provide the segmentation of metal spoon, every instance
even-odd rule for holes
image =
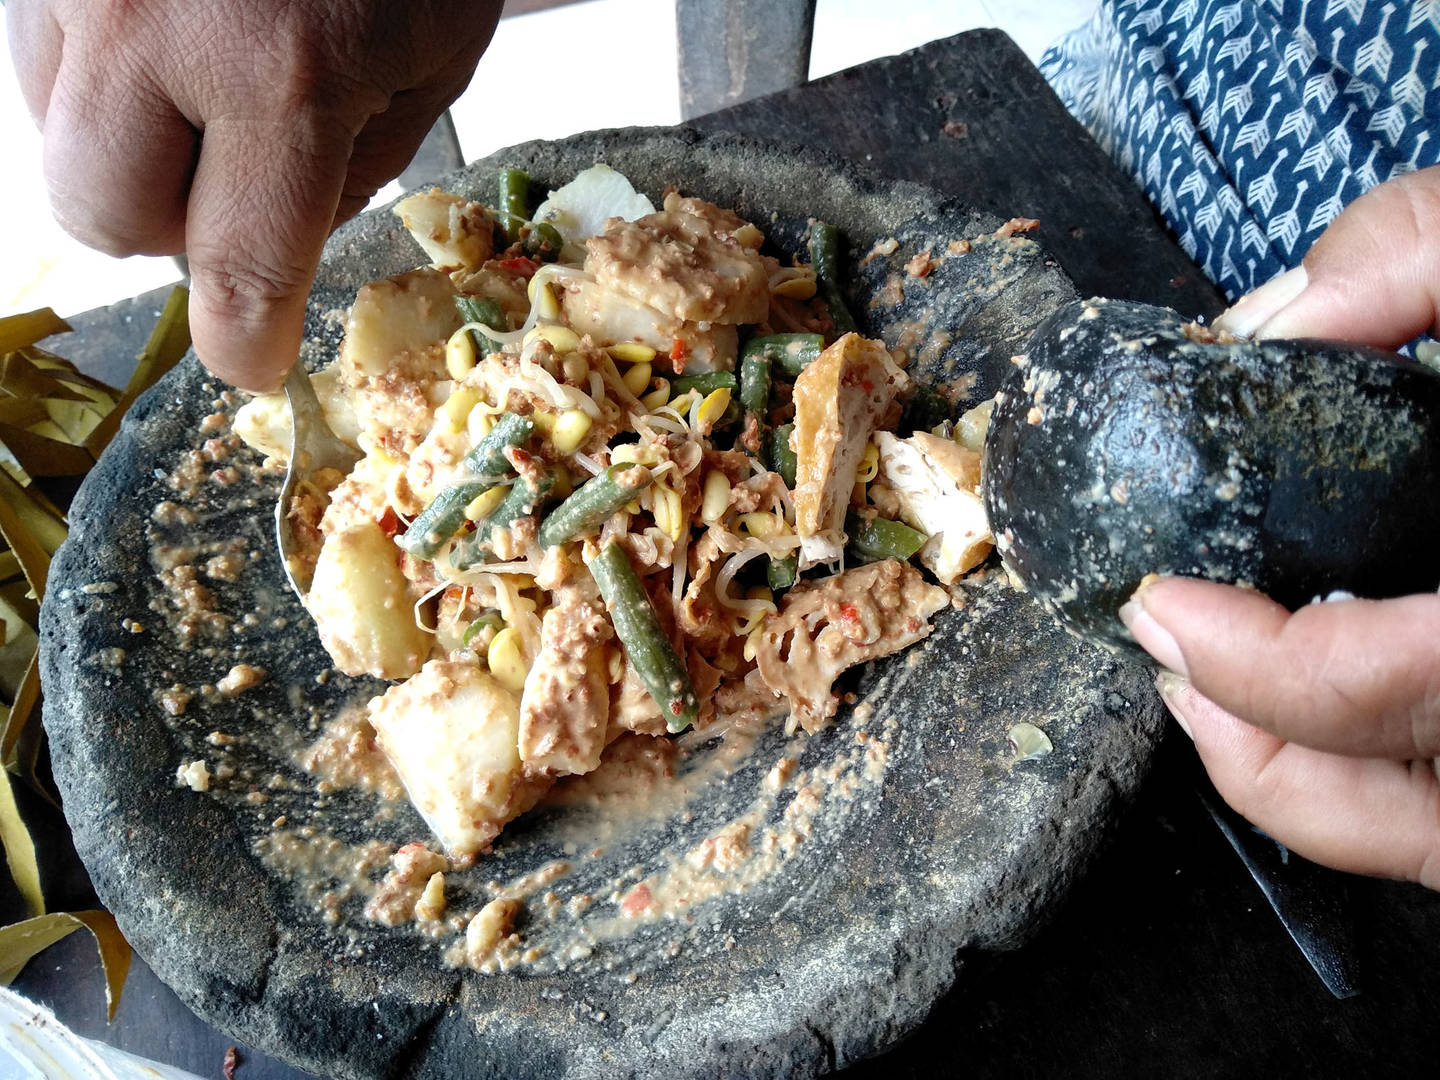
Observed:
[[[303,602],[310,583],[309,576],[297,571],[300,561],[289,515],[289,507],[297,485],[318,470],[330,467],[347,474],[361,456],[360,452],[340,440],[327,425],[319,402],[303,364],[298,362],[291,369],[284,383],[284,390],[290,407],[292,428],[289,461],[274,513],[277,545],[286,578],[290,586]]]

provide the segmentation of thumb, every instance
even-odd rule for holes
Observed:
[[[1440,232],[1440,165],[1395,178],[1370,190],[1344,209],[1305,255],[1302,266],[1290,270],[1243,298],[1215,321],[1215,328],[1246,338],[1332,338],[1393,348],[1435,328],[1440,319],[1440,246],[1433,241]]]
[[[207,123],[187,209],[186,244],[191,276],[190,324],[195,350],[202,363],[216,375],[246,390],[276,389],[299,354],[308,291],[344,185],[353,136],[341,123],[328,123],[323,116],[276,109],[273,116],[231,115]]]

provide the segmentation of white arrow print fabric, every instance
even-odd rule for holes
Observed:
[[[1093,20],[1047,52],[1040,67],[1062,100],[1106,149],[1143,186],[1189,253],[1233,299],[1295,264],[1343,206],[1382,180],[1440,162],[1440,0],[1105,0]]]

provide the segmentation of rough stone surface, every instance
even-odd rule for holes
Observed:
[[[69,822],[98,892],[141,954],[195,1011],[239,1038],[317,1072],[344,1077],[817,1075],[881,1050],[914,1029],[955,978],[961,951],[1013,948],[1036,930],[1096,847],[1115,808],[1138,788],[1160,730],[1160,710],[1146,674],[1072,638],[996,574],[972,587],[962,610],[944,610],[923,647],[863,672],[853,688],[874,714],[844,709],[835,727],[806,742],[798,767],[818,773],[855,748],[857,732],[892,731],[884,777],[856,798],[826,801],[800,854],[752,890],[698,904],[692,918],[644,928],[555,970],[540,965],[498,976],[448,970],[428,938],[367,924],[352,906],[331,926],[253,854],[280,814],[350,840],[375,835],[394,846],[425,835],[409,808],[376,823],[374,803],[346,791],[321,798],[291,760],[312,725],[376,691],[376,683],[335,677],[301,609],[285,590],[267,533],[275,477],[199,486],[182,496],[163,478],[206,438],[196,430],[220,389],[189,359],[141,401],[74,503],[72,538],[55,561],[42,620],[47,728]],[[909,331],[922,343],[943,329],[954,344],[915,355],[921,376],[954,379],[974,371],[973,397],[990,394],[1031,328],[1074,293],[1037,247],[989,238],[999,223],[913,185],[879,182],[833,161],[743,141],[670,132],[616,131],[506,150],[447,180],[446,187],[487,197],[499,166],[524,166],[543,188],[600,159],[622,170],[654,198],[669,184],[735,208],[760,223],[781,251],[798,250],[808,216],[836,222],[852,241],[850,301],[863,324],[895,345]],[[205,580],[234,624],[186,647],[164,627],[151,545],[202,545],[236,535],[254,555],[233,583]],[[333,313],[367,280],[409,268],[420,258],[396,224],[383,213],[359,219],[333,237],[313,295],[311,363],[322,362],[336,336]],[[740,770],[710,806],[632,835],[581,865],[565,888],[600,890],[629,867],[657,868],[751,803],[764,769]],[[494,858],[455,878],[457,901],[482,895],[487,876],[515,877],[554,858],[575,824],[562,809],[535,815],[502,838]],[[171,684],[213,684],[239,659],[267,669],[268,681],[234,700],[199,693],[180,717],[166,716],[156,693]],[[224,750],[237,775],[201,794],[174,785],[176,765],[207,752],[206,734],[221,730],[237,740]],[[920,246],[965,238],[973,244],[922,281],[905,279],[899,304],[891,280]],[[1021,719],[1045,729],[1056,751],[1041,760],[1015,762],[1005,732]],[[153,519],[152,507],[170,498],[196,513],[191,523]],[[755,760],[772,761],[785,741],[778,729],[759,739]],[[895,254],[854,266],[877,239],[899,239]]]
[[[1417,496],[1440,471],[1440,377],[1423,366],[1377,349],[1323,341],[1216,341],[1172,310],[1132,302],[1093,299],[1069,304],[1036,331],[998,399],[987,436],[986,505],[1005,564],[1063,622],[1092,639],[1142,655],[1116,614],[1147,574],[1174,574],[1249,585],[1292,609],[1339,589],[1372,599],[1435,591],[1440,573],[1429,555],[1440,543],[1440,506]]]

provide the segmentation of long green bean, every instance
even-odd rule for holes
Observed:
[[[773,429],[764,441],[766,450],[766,463],[770,470],[779,474],[789,488],[794,488],[796,483],[797,455],[790,445],[790,436],[794,429],[794,423],[786,423]]]
[[[529,175],[524,170],[510,168],[499,171],[499,199],[500,223],[509,241],[513,243],[521,239],[521,227],[529,217],[528,204]]]
[[[867,518],[853,513],[847,516],[846,529],[849,540],[846,554],[861,561],[870,562],[893,558],[907,561],[929,540],[926,535],[899,522],[880,517]]]
[[[839,229],[827,223],[816,221],[811,225],[810,246],[811,262],[817,278],[817,288],[828,309],[837,337],[857,330],[856,323],[846,307],[838,285],[839,273]]]
[[[564,241],[557,229],[549,223],[542,222],[533,224],[524,237],[523,245],[525,254],[539,262],[553,262],[559,257]]]
[[[474,499],[490,489],[500,478],[514,472],[503,450],[525,443],[535,426],[529,418],[507,413],[501,416],[492,430],[460,462],[461,471],[472,475],[475,479],[462,479],[441,491],[416,517],[406,532],[396,538],[397,545],[418,558],[431,559],[460,528],[465,520],[465,510]]]
[[[483,614],[471,622],[464,631],[462,637],[462,645],[469,647],[476,637],[484,633],[487,628],[497,631],[504,628],[504,620],[498,611],[490,611]]]
[[[503,310],[495,300],[485,297],[455,296],[454,304],[466,323],[480,323],[494,330],[502,332],[508,330],[508,320]],[[478,356],[482,357],[501,350],[500,344],[480,331],[471,328],[470,334]]]
[[[747,351],[741,358],[739,400],[746,414],[756,416],[762,427],[768,410],[772,379],[771,374],[771,360],[761,352],[751,352]]]
[[[522,518],[534,513],[556,482],[554,471],[547,471],[535,477],[520,476],[490,516],[477,524],[476,529],[456,542],[451,554],[451,562],[457,569],[464,570],[482,559],[489,546],[492,535],[496,529],[507,528]]]
[[[497,420],[494,426],[461,461],[461,466],[464,470],[477,476],[499,476],[508,474],[514,471],[504,452],[508,448],[522,445],[528,440],[534,429],[533,419],[512,413],[504,413]]]
[[[770,557],[767,567],[767,583],[772,590],[787,589],[794,585],[798,574],[798,557],[794,554],[781,558]]]
[[[664,715],[668,730],[678,732],[690,726],[698,716],[698,700],[688,673],[661,627],[657,614],[623,546],[618,541],[609,541],[590,561],[589,568],[605,600],[614,628],[629,661]]]
[[[806,333],[784,333],[751,338],[742,349],[742,384],[744,360],[753,355],[765,356],[785,377],[795,378],[824,351],[823,335]]]
[[[495,485],[493,477],[452,484],[440,492],[416,517],[406,532],[396,537],[396,544],[417,558],[432,559],[443,545],[459,530],[465,520],[465,510],[474,499]]]
[[[595,476],[579,487],[546,517],[538,530],[537,541],[543,549],[572,540],[593,530],[637,496],[653,479],[651,471],[641,464],[619,463],[609,467],[604,473]]]
[[[670,380],[672,399],[692,390],[697,390],[704,396],[720,389],[728,389],[734,394],[738,388],[735,375],[730,372],[709,372],[686,376],[678,376]]]

